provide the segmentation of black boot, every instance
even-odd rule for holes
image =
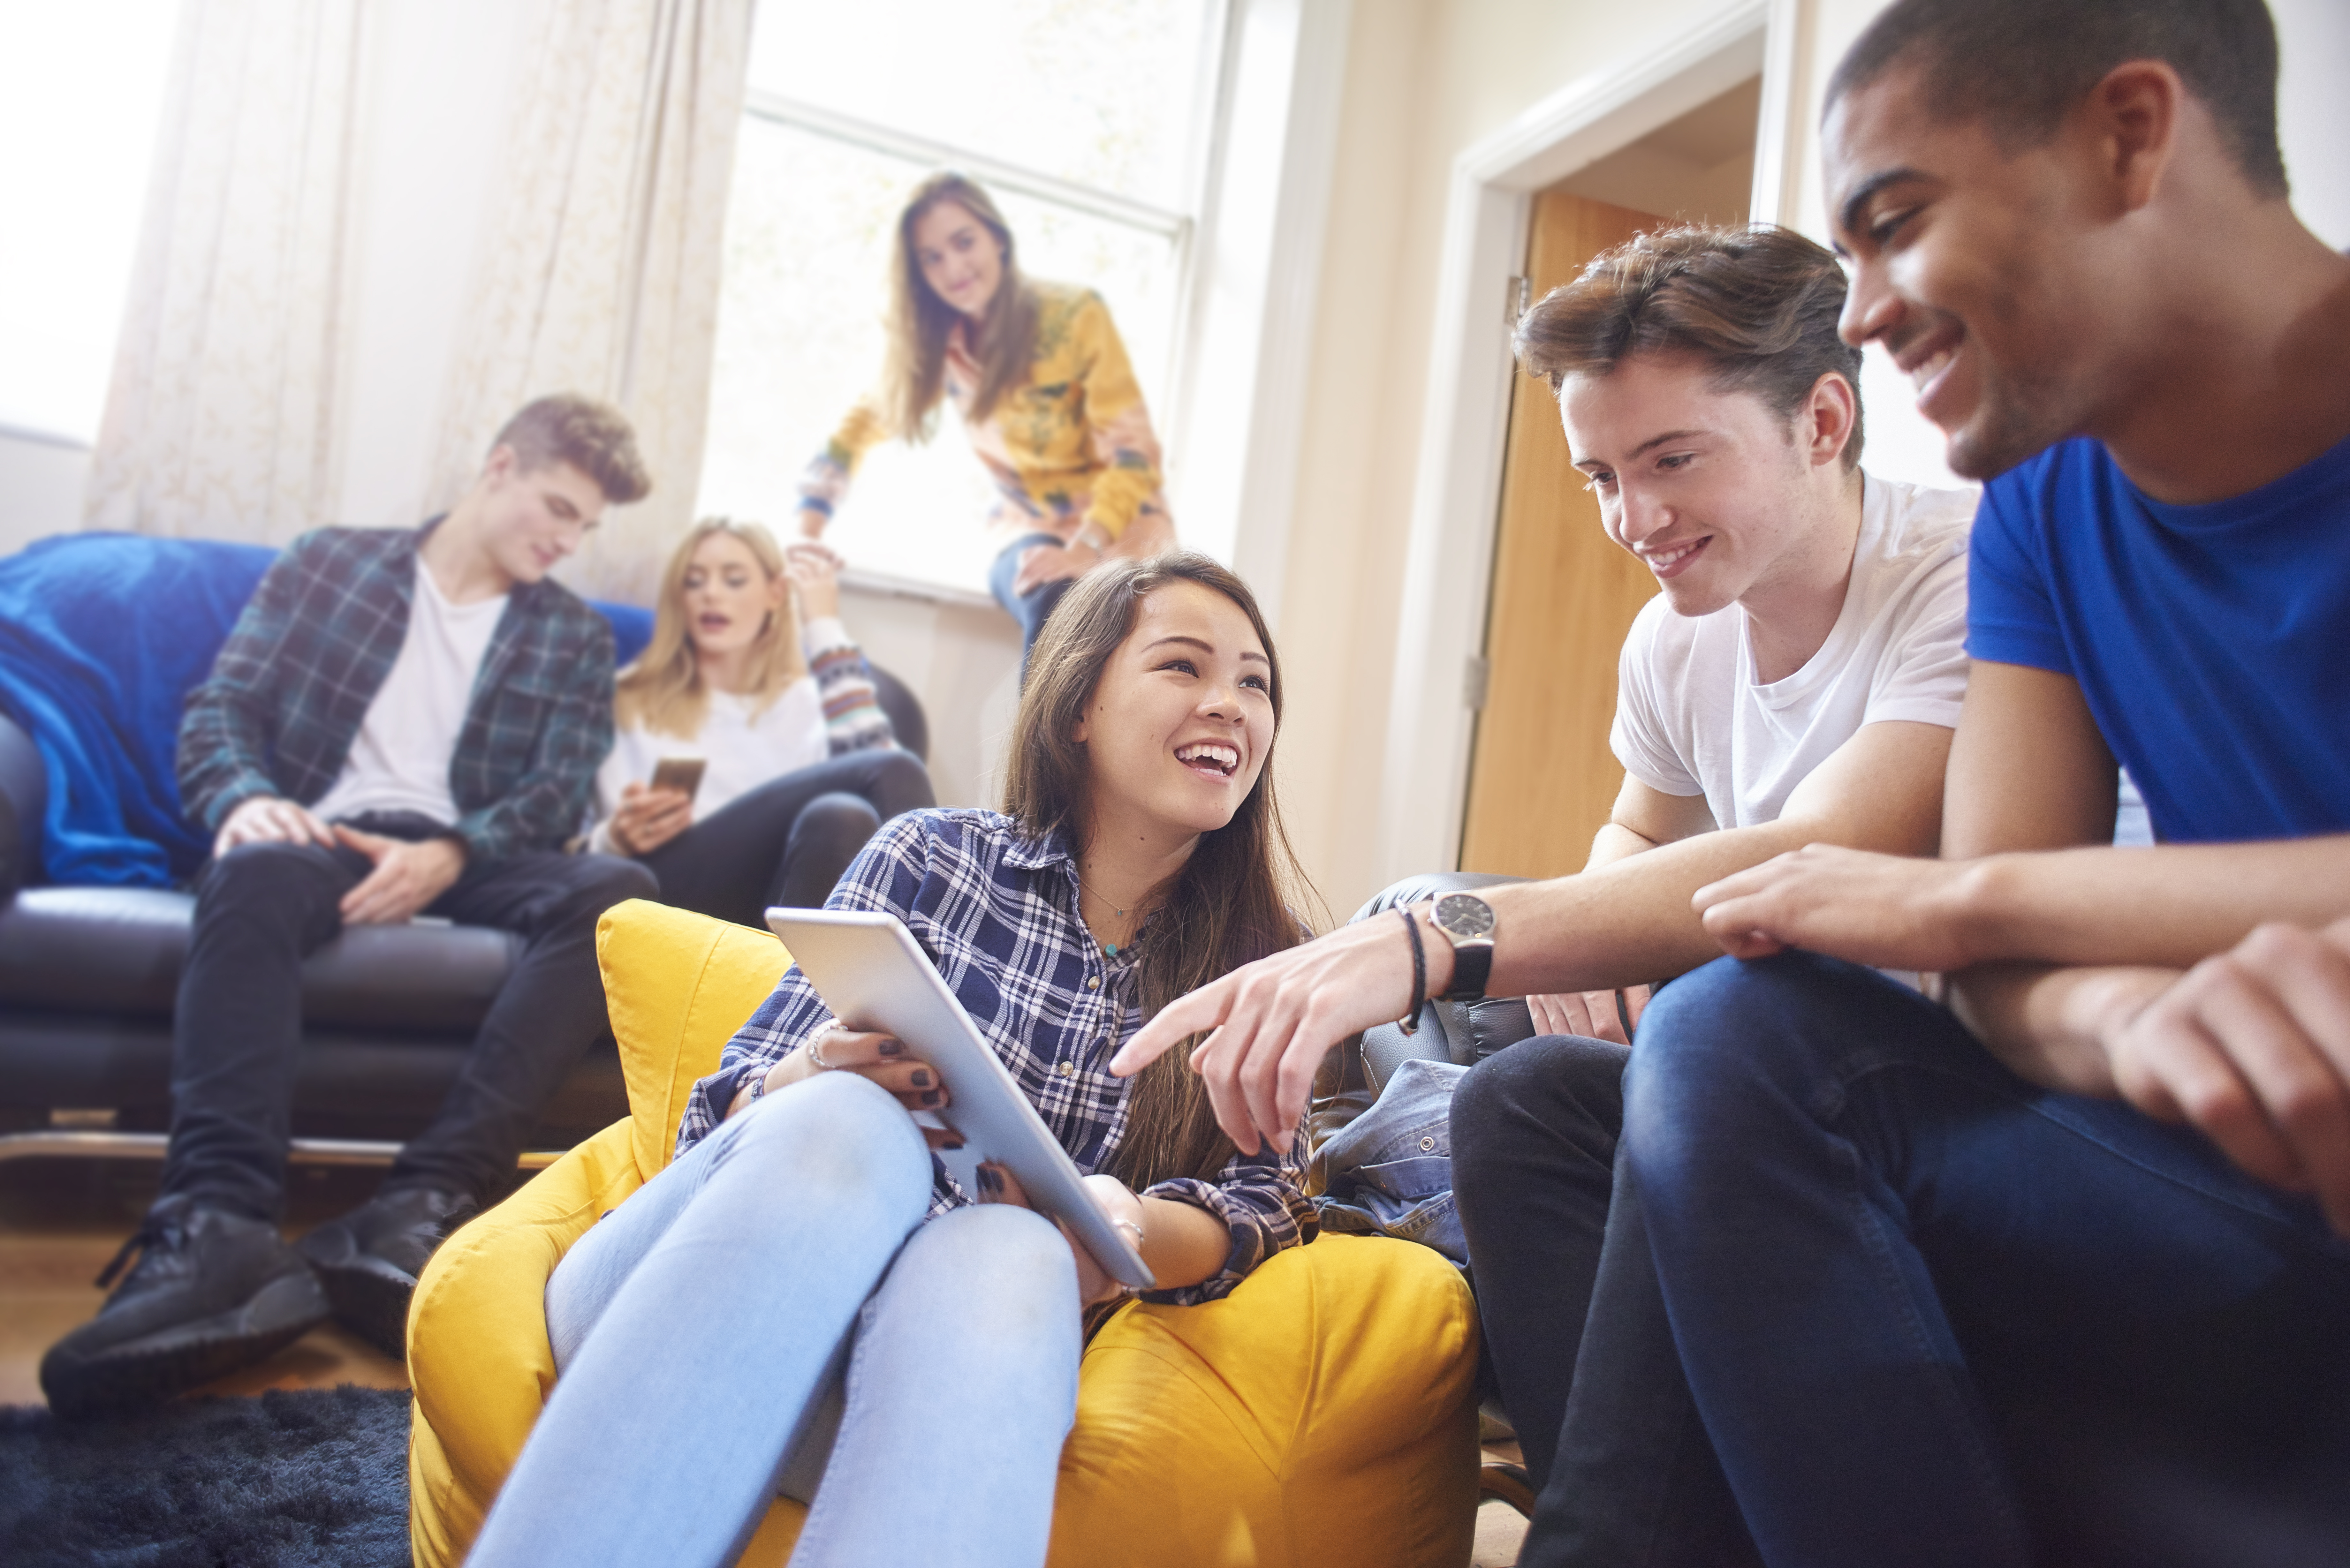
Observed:
[[[297,1246],[322,1281],[338,1318],[394,1360],[405,1360],[405,1325],[411,1300],[424,1264],[440,1243],[478,1210],[472,1196],[431,1187],[410,1187],[381,1192],[361,1208],[304,1236]]]
[[[136,1408],[158,1402],[272,1355],[322,1321],[329,1312],[327,1295],[303,1259],[280,1238],[275,1226],[179,1195],[162,1197],[96,1282],[108,1285],[135,1250],[142,1254],[95,1317],[52,1345],[41,1363],[40,1380],[53,1413],[68,1418]]]

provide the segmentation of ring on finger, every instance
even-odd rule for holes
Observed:
[[[832,1070],[823,1055],[821,1047],[823,1041],[837,1029],[837,1024],[830,1024],[811,1040],[806,1049],[809,1059],[819,1072]]]

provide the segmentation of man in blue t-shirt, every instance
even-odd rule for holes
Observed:
[[[1728,958],[1675,983],[1648,1010],[1627,1077],[1625,1146],[1690,1391],[1759,1554],[1771,1564],[2350,1562],[2350,266],[2294,219],[2274,134],[2275,35],[2261,0],[1899,0],[1856,43],[1830,84],[1825,140],[1829,210],[1855,270],[1845,335],[1886,345],[1947,437],[1953,467],[1988,481],[1970,548],[1970,690],[1950,757],[1940,861],[1810,847],[1713,885],[1696,899]],[[2159,846],[2108,848],[2120,764],[2145,793]],[[1947,973],[1948,1011],[1859,966]]]

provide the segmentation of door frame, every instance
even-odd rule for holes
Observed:
[[[1475,716],[1467,698],[1482,658],[1513,369],[1508,340],[1513,278],[1523,269],[1533,195],[1762,71],[1753,213],[1776,214],[1781,203],[1783,84],[1775,99],[1765,57],[1790,50],[1799,7],[1793,0],[1726,0],[1672,42],[1626,65],[1570,82],[1458,156],[1451,169],[1440,264],[1437,314],[1397,630],[1378,818],[1378,882],[1458,865]]]

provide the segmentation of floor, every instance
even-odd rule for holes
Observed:
[[[156,1165],[147,1161],[26,1159],[0,1163],[0,1404],[42,1404],[37,1362],[51,1342],[92,1315],[106,1295],[92,1283],[138,1223],[155,1191]],[[328,1387],[348,1382],[389,1388],[408,1386],[405,1367],[330,1323],[266,1362],[209,1385],[203,1393],[252,1394],[273,1388]],[[296,1234],[365,1201],[381,1174],[369,1168],[314,1168],[297,1171],[289,1195],[288,1234]]]
[[[154,1194],[157,1168],[152,1162],[28,1159],[0,1163],[0,1405],[41,1404],[36,1367],[48,1345],[94,1313],[106,1293],[91,1283],[136,1226]],[[383,1387],[407,1387],[406,1368],[331,1323],[267,1361],[210,1385],[201,1392],[247,1395],[273,1388],[328,1387],[348,1382]],[[366,1200],[380,1173],[345,1167],[297,1169],[289,1199],[287,1233],[294,1236]],[[1489,1501],[1480,1510],[1471,1568],[1508,1568],[1516,1562],[1526,1525],[1507,1505]],[[1515,1460],[1514,1445],[1488,1449],[1489,1457]]]

